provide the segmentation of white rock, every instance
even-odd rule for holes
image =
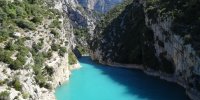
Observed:
[[[13,36],[17,37],[21,37],[21,33],[17,32],[15,32],[14,31]]]

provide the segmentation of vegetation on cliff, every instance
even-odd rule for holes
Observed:
[[[143,64],[146,70],[153,70],[163,74],[164,75],[174,76],[183,80],[183,83],[188,84],[187,86],[191,89],[199,91],[198,87],[200,82],[199,77],[199,66],[198,62],[199,48],[199,32],[200,26],[199,21],[199,14],[200,1],[196,0],[189,0],[191,1],[183,0],[147,0],[143,2],[139,0],[131,0],[129,4],[124,3],[119,5],[105,15],[96,27],[95,32],[96,36],[94,38],[90,43],[90,48],[94,57],[98,57],[96,59],[105,63],[115,62],[120,63],[139,64]],[[187,64],[182,66],[178,65],[183,57]],[[180,57],[175,58],[174,53],[180,53]]]
[[[9,91],[19,91],[20,94],[14,98],[24,97],[22,98],[27,99],[31,98],[29,91],[24,90],[26,85],[27,80],[33,82],[31,83],[29,89],[36,85],[41,87],[39,88],[45,88],[49,90],[53,89],[52,86],[52,76],[55,71],[52,66],[48,66],[47,61],[51,60],[51,57],[53,57],[53,54],[61,58],[65,56],[67,52],[65,45],[65,40],[60,41],[61,29],[62,25],[60,20],[61,16],[60,12],[51,5],[52,4],[43,0],[0,0],[0,55],[1,69],[4,71],[1,75],[5,76],[0,78],[0,83],[2,87],[10,87],[4,89],[7,91],[0,93],[0,100],[8,100],[4,97],[9,97]],[[32,75],[29,79],[23,80],[27,77],[29,77],[29,75]],[[26,73],[26,77],[21,77],[25,73]]]
[[[155,23],[159,20],[156,19],[160,16],[162,19],[163,20],[167,19],[167,17],[169,17],[173,19],[172,27],[171,27],[174,33],[184,38],[185,44],[192,44],[193,47],[197,52],[199,56],[199,48],[200,42],[199,38],[200,16],[199,10],[200,8],[200,1],[198,0],[175,0],[177,1],[171,0],[148,0],[147,2],[147,6],[145,9],[145,10],[147,13],[149,18],[152,19],[152,22]],[[170,33],[165,33],[168,34]]]

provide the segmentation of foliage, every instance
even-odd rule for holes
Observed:
[[[8,91],[4,91],[0,93],[0,100],[10,100],[9,97],[10,93]],[[0,4],[1,4],[1,0],[0,0]]]
[[[86,48],[86,47],[81,46],[77,46],[77,48],[82,55],[84,54],[88,54],[88,52]]]
[[[61,22],[57,19],[56,19],[52,21],[49,27],[52,28],[56,28],[61,29]]]
[[[14,62],[10,57],[6,59],[9,61],[6,61],[6,63],[11,65],[9,67],[12,69],[17,70],[23,68],[23,66],[26,62],[26,57],[27,57],[29,53],[29,49],[28,48],[24,46],[24,40],[25,42],[24,38],[19,38],[21,39],[18,39],[14,44],[13,41],[9,41],[6,46],[5,49],[8,51],[13,51],[17,50],[18,52],[18,54],[16,56],[17,58]],[[10,54],[9,56],[11,56]]]
[[[43,46],[43,42],[42,41],[36,44],[33,44],[33,49],[31,50],[23,44],[26,40],[26,38],[18,38],[12,37],[12,33],[23,29],[23,30],[27,31],[32,30],[30,31],[35,31],[36,27],[43,22],[43,19],[51,17],[54,18],[58,17],[57,18],[61,15],[58,10],[54,10],[49,7],[45,5],[47,1],[41,0],[26,0],[18,1],[20,0],[15,0],[12,2],[9,0],[0,0],[0,43],[4,42],[5,46],[5,48],[0,48],[0,61],[5,62],[3,63],[9,64],[9,66],[12,70],[16,70],[21,69],[26,66],[25,65],[27,58],[29,55],[30,51],[31,51],[34,61],[33,69],[36,75],[35,78],[38,83],[43,87],[51,88],[51,87],[46,81],[46,77],[47,77],[53,73],[53,69],[51,68],[45,67],[44,69],[44,62],[46,58],[50,58],[52,55],[52,51],[46,52],[39,52],[39,50],[41,50]],[[15,79],[12,83],[12,84],[16,90],[20,91],[21,89],[21,84],[18,79]],[[52,27],[57,28],[61,28],[61,22],[57,19],[55,19],[51,24]],[[60,49],[60,46],[55,46],[59,48],[61,56],[63,54],[62,53],[66,51],[64,49]],[[18,53],[16,54],[17,59],[15,60],[10,57],[13,56],[14,52]],[[26,94],[28,93],[23,93],[23,98],[27,98],[30,97]],[[53,34],[57,37],[59,34],[54,31]],[[12,40],[13,38],[18,39],[16,42],[12,41]],[[9,38],[11,41],[7,41]],[[15,97],[18,98],[18,96]]]
[[[89,39],[88,30],[87,28],[74,28],[74,32],[75,36],[79,37],[77,38],[83,38],[81,37],[88,39]]]
[[[5,49],[10,50],[12,51],[17,49],[17,45],[14,44],[13,41],[9,41],[5,47]]]
[[[46,57],[46,53],[35,53],[33,56],[35,65],[32,67],[34,71],[36,76],[35,77],[36,82],[41,86],[39,87],[45,87],[47,79],[46,77],[48,76],[46,75],[44,70],[43,67],[44,69],[43,65],[44,67],[44,62]],[[50,71],[49,69],[48,71]]]
[[[52,56],[52,51],[50,50],[47,52],[42,52],[43,56],[46,58],[50,59]]]
[[[66,47],[60,47],[59,54],[61,56],[65,56],[63,55],[67,52]]]
[[[55,72],[53,68],[48,66],[45,66],[45,70],[46,70],[49,76],[52,76],[54,72]]]
[[[50,90],[54,89],[53,88],[52,84],[48,83],[46,83],[45,88]]]
[[[60,47],[60,45],[58,44],[53,43],[51,46],[51,49],[54,51],[58,51]]]
[[[77,59],[73,52],[70,52],[68,56],[68,58],[69,62],[67,62],[71,65],[76,64],[77,63]]]
[[[33,50],[37,52],[42,49],[43,45],[43,42],[39,42],[39,43],[36,44],[35,42],[32,46],[32,48],[35,49]]]
[[[0,24],[2,29],[0,29],[0,42],[7,40],[7,39],[9,35],[7,34],[11,32],[6,31],[8,30],[12,32],[13,32],[15,28],[17,28],[18,25],[20,28],[33,30],[36,28],[36,24],[40,24],[43,20],[46,17],[51,16],[55,16],[57,13],[52,15],[52,13],[50,16],[51,10],[50,12],[49,8],[42,4],[44,4],[44,0],[25,0],[21,1],[15,0],[12,2],[11,2],[7,0],[1,0],[0,3],[1,7],[0,5]]]
[[[26,28],[31,30],[35,30],[36,27],[35,24],[27,20],[19,19],[17,21],[16,19],[16,24],[20,27],[24,29]]]
[[[22,86],[19,80],[20,79],[14,79],[12,83],[15,89],[15,90],[20,91],[22,90]]]
[[[165,20],[168,18],[172,19],[172,26],[171,28],[174,34],[178,35],[184,38],[185,42],[185,44],[192,44],[192,46],[196,51],[198,54],[199,56],[200,47],[199,49],[200,43],[200,38],[199,34],[200,28],[200,20],[199,15],[200,17],[200,10],[199,12],[200,6],[200,1],[198,0],[157,0],[148,0],[146,4],[145,10],[148,16],[152,23],[154,23],[158,22],[158,16],[161,20]],[[185,37],[190,36],[189,38],[185,38]]]
[[[8,30],[4,29],[2,30],[0,30],[0,43],[7,40],[9,36],[9,34],[10,34]]]
[[[41,86],[39,87],[44,87],[46,85],[46,81],[47,81],[44,75],[40,74],[37,74],[35,77],[36,82]]]
[[[0,48],[0,61],[1,61],[5,63],[10,64],[14,61],[10,58],[12,56],[13,52],[8,50],[5,50]]]
[[[21,69],[23,67],[23,63],[18,60],[16,60],[12,62],[9,66],[11,69],[16,70]]]
[[[54,29],[51,30],[51,34],[53,34],[57,39],[59,36],[59,32],[58,32]]]
[[[99,49],[104,52],[102,54],[102,59],[106,61],[108,59],[109,59],[116,62],[125,63],[131,63],[142,64],[143,62],[143,51],[142,53],[143,47],[143,35],[142,35],[145,31],[146,26],[145,25],[145,17],[142,5],[138,6],[137,4],[130,4],[134,1],[130,0],[129,0],[124,2],[127,2],[125,3],[120,4],[113,9],[105,15],[101,21],[97,26],[95,32],[95,36],[91,43],[93,45],[89,48],[93,50]],[[108,50],[113,52],[107,52]]]
[[[36,24],[41,24],[43,19],[42,17],[36,16],[32,18],[31,21]]]
[[[126,6],[131,4],[132,2],[132,0],[124,0],[124,1],[116,6],[108,12],[103,16],[102,15],[103,19],[102,17],[103,20],[100,21],[98,25],[99,28],[103,29],[110,23],[118,16],[125,10]]]

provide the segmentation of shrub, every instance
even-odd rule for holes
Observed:
[[[16,60],[12,62],[9,66],[11,69],[16,70],[21,69],[23,67],[23,63],[18,60]]]
[[[23,66],[26,62],[26,59],[24,55],[22,54],[17,54],[17,60],[20,60],[18,61],[22,63]]]
[[[7,12],[8,17],[12,18],[16,18],[17,17],[16,10],[8,7],[6,7],[5,10],[6,14]]]
[[[52,28],[57,28],[61,29],[61,22],[57,19],[56,19],[53,21],[52,22],[49,27]]]
[[[51,84],[49,83],[48,82],[45,86],[46,89],[52,90],[53,88]]]
[[[69,64],[72,65],[77,63],[77,59],[73,52],[70,52],[68,56]]]
[[[20,55],[25,56],[27,56],[28,55],[30,50],[28,50],[30,49],[24,46],[20,46],[18,49]]]
[[[11,94],[7,91],[4,91],[0,93],[0,100],[10,100],[9,95]]]
[[[26,38],[20,38],[14,43],[19,46],[24,46],[24,41],[25,43]]]
[[[67,51],[65,47],[60,47],[59,54],[60,56],[64,56],[64,55]]]
[[[77,48],[79,52],[83,55],[83,54],[87,54],[87,49],[85,47],[79,46]]]
[[[54,72],[54,69],[52,67],[46,66],[45,68],[48,74],[48,75],[52,76]]]
[[[52,43],[51,48],[53,51],[58,51],[60,47],[60,45],[58,44],[53,44]]]
[[[19,51],[19,53],[17,55],[17,59],[10,64],[10,68],[16,70],[21,69],[26,62],[26,56],[27,56],[29,51],[25,49],[22,49],[22,47]]]
[[[4,29],[2,30],[0,30],[0,43],[7,40],[9,36],[9,34],[8,30]]]
[[[44,64],[45,58],[44,54],[42,53],[38,53],[37,55],[34,51],[33,54],[34,52],[33,57],[35,65],[32,67],[36,75],[42,74],[43,70],[42,69]]]
[[[37,75],[43,72],[42,68],[41,67],[43,66],[39,66],[37,63],[35,66],[32,66],[33,69],[36,75]]]
[[[19,80],[20,79],[16,79],[12,82],[15,89],[15,90],[20,91],[22,90],[22,86]]]
[[[35,28],[35,24],[27,20],[20,19],[16,21],[16,24],[21,28],[25,29],[26,28],[31,30],[35,30],[36,26]]]
[[[44,87],[46,84],[46,78],[43,76],[45,75],[39,74],[35,76],[35,77],[36,82],[41,86],[39,87]]]
[[[42,53],[38,53],[34,58],[35,64],[42,66],[43,66],[43,64],[45,60],[45,58]]]
[[[5,49],[9,50],[13,50],[12,51],[17,49],[17,45],[13,44],[12,40],[11,42],[10,40],[5,47]]]
[[[47,57],[49,60],[52,56],[52,51],[48,51],[47,54],[46,58]]]
[[[23,18],[27,16],[27,14],[24,8],[20,7],[21,6],[16,6],[16,15],[21,18]]]
[[[86,28],[76,28],[72,31],[74,31],[75,35],[79,38],[83,37],[87,39],[89,39],[88,31],[90,31]]]
[[[0,8],[0,21],[7,20],[7,13],[4,12],[3,9]]]
[[[38,24],[42,23],[43,18],[41,17],[36,16],[34,17],[32,18],[34,19],[31,19],[32,22]]]
[[[38,52],[38,51],[42,49],[43,45],[43,43],[41,42],[37,44],[35,42],[32,47],[33,47],[34,51]]]
[[[43,57],[46,58],[50,59],[52,56],[52,51],[50,50],[47,52],[42,52]]]
[[[59,36],[59,34],[56,30],[52,29],[51,31],[51,35],[52,33],[57,39]]]
[[[0,6],[3,7],[7,5],[8,3],[8,1],[6,0],[0,0]]]
[[[8,50],[6,50],[0,49],[0,61],[4,62],[5,63],[10,64],[14,61],[10,58],[13,53],[14,52],[12,52]]]

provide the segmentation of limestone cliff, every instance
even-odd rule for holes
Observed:
[[[181,1],[177,1],[169,0],[171,1],[159,0],[133,0],[131,4],[123,4],[117,7],[113,10],[108,13],[97,27],[95,30],[95,34],[98,34],[91,43],[91,54],[93,59],[97,60],[101,63],[110,64],[120,63],[129,64],[142,64],[145,72],[158,75],[161,77],[178,83],[185,87],[188,95],[194,100],[199,100],[200,96],[200,91],[199,87],[200,82],[199,78],[200,78],[199,47],[198,49],[199,43],[199,20],[198,18],[199,14],[198,10],[200,6],[200,2],[197,0],[187,1],[185,0]],[[194,14],[190,13],[193,12]]]
[[[71,21],[68,12],[64,11],[70,7],[65,5],[66,1],[62,0],[44,1],[37,1],[33,2],[25,1],[9,1],[5,0],[1,2],[0,14],[7,13],[6,20],[1,15],[0,19],[1,21],[0,42],[0,50],[1,48],[0,57],[0,72],[0,100],[48,100],[55,100],[54,92],[56,87],[68,80],[70,73],[69,64],[68,62],[71,58],[68,57],[69,53],[75,44],[75,37],[73,33],[73,23],[69,22]],[[6,9],[12,9],[12,15],[8,14],[10,10],[3,10]],[[19,8],[21,12],[20,16],[18,12]],[[10,21],[5,24],[4,26],[5,21]]]

